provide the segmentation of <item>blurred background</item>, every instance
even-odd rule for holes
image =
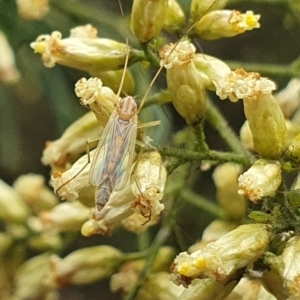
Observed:
[[[68,36],[71,28],[89,23],[98,29],[98,36],[112,38],[121,42],[125,42],[125,32],[130,29],[124,27],[129,21],[129,14],[132,1],[121,1],[126,17],[122,18],[117,0],[70,0],[66,1],[56,0],[50,1],[50,11],[40,20],[30,20],[19,15],[15,1],[11,0],[0,0],[0,29],[6,36],[15,56],[16,72],[9,78],[0,71],[0,178],[10,184],[21,174],[32,173],[43,174],[48,182],[50,170],[39,161],[46,141],[58,139],[66,127],[87,111],[79,102],[74,92],[74,84],[81,76],[89,77],[87,73],[57,65],[51,69],[44,67],[39,55],[35,54],[29,45],[41,34],[49,34],[55,30],[60,31],[64,38]],[[236,67],[244,67],[248,71],[257,71],[275,81],[279,89],[284,87],[291,77],[291,64],[297,68],[300,50],[300,1],[257,0],[241,1],[235,0],[228,3],[227,7],[243,11],[252,10],[261,16],[261,28],[233,38],[214,41],[196,41],[200,51],[218,57]],[[65,252],[93,244],[108,243],[120,248],[124,251],[133,251],[135,245],[130,244],[131,234],[118,231],[112,238],[104,237],[94,237],[87,239],[77,239]],[[73,287],[61,291],[62,299],[119,299],[101,290],[103,286],[106,291],[108,282],[104,281],[88,287]],[[241,104],[232,105],[227,101],[214,101],[237,133],[244,121],[243,109]],[[165,105],[159,113],[167,122],[165,133],[168,137],[184,126],[183,122],[169,105]],[[209,222],[209,217],[196,224],[192,222],[198,217],[193,215],[187,225],[178,223],[183,236],[188,241],[193,239]],[[206,138],[211,148],[222,149],[222,144],[217,134],[206,125]],[[214,195],[214,188],[208,172],[202,180],[206,181],[204,194]],[[135,95],[142,95],[140,83],[142,74],[135,71],[137,90]],[[178,0],[184,10],[188,14],[190,1]],[[130,46],[140,47],[131,35]],[[6,59],[0,52],[0,62]],[[147,84],[143,81],[142,90]],[[188,212],[182,211],[183,216]]]

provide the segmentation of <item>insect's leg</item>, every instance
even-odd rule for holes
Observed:
[[[58,195],[59,190],[68,184],[74,179],[87,167],[90,162],[90,148],[89,144],[90,144],[100,139],[98,138],[90,138],[86,140],[86,147],[87,161],[85,165],[72,177],[61,185],[55,192]]]
[[[140,129],[149,128],[154,127],[160,125],[161,121],[160,123],[160,120],[156,121],[155,121],[139,124],[138,124],[137,128]]]

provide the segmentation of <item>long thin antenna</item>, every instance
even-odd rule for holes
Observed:
[[[121,80],[117,94],[117,99],[118,99],[120,95],[124,84],[126,73],[127,68],[129,59],[129,55],[130,51],[129,47],[128,38],[127,32],[125,32],[126,48],[127,51],[125,60],[124,67]],[[118,0],[118,2],[120,10],[123,20],[124,20],[124,13],[123,8],[121,2],[121,0]]]

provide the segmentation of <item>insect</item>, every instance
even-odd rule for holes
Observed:
[[[137,132],[137,105],[133,97],[128,96],[120,100],[117,108],[110,117],[99,142],[91,164],[89,178],[92,185],[97,187],[95,198],[97,209],[100,210],[107,202],[113,189],[117,191],[123,189],[128,180],[134,156],[134,151]]]

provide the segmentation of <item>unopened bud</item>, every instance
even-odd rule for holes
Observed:
[[[169,32],[175,32],[179,30],[184,26],[185,20],[185,15],[182,9],[176,0],[168,0],[168,7],[166,13],[165,19],[164,20],[163,29]]]
[[[173,280],[179,284],[187,285],[193,278],[211,278],[221,282],[225,282],[239,269],[254,261],[262,255],[267,247],[272,236],[272,234],[266,225],[260,224],[251,224],[247,225],[242,225],[231,231],[214,242],[210,243],[206,246],[190,255],[185,252],[179,254],[174,261],[173,268]]]
[[[28,20],[40,20],[48,13],[49,9],[49,7],[48,0],[18,0],[16,1],[18,13],[21,18]]]
[[[228,1],[229,0],[204,0],[206,1],[200,0],[192,0],[191,3],[190,10],[190,14],[191,18],[190,23],[192,24],[199,20],[206,14],[210,11],[215,10],[219,10],[225,7]]]
[[[23,175],[17,178],[13,185],[15,189],[22,197],[27,204],[32,208],[35,213],[39,213],[41,211],[47,211],[54,207],[58,203],[58,199],[50,189],[45,185],[45,181],[43,176],[35,174],[26,174],[28,175]]]
[[[186,121],[188,125],[195,126],[202,120],[205,110],[206,105],[205,86],[203,83],[202,77],[195,65],[194,60],[196,50],[193,44],[186,41],[185,42],[181,42],[177,45],[170,44],[165,46],[160,50],[161,64],[164,65],[167,70],[167,80],[168,88],[172,102],[178,112]]]
[[[237,179],[242,170],[241,166],[233,163],[225,163],[220,165],[214,170],[213,177],[214,182],[217,188],[217,198],[219,203],[221,207],[225,213],[225,217],[231,220],[237,221],[245,216],[246,208],[246,202],[244,198],[237,193],[238,189]]]
[[[300,242],[300,236],[295,236],[288,240],[288,241],[282,255],[283,259],[284,269],[283,268],[284,287],[286,287],[289,295],[288,299],[292,300],[296,300],[300,299]]]
[[[0,29],[0,58],[1,56],[0,65],[0,81],[7,83],[15,83],[19,80],[20,76],[20,74],[16,67],[15,63],[15,59],[13,50],[9,44],[9,43],[6,37],[2,31]]]
[[[255,203],[263,197],[272,195],[276,192],[280,184],[282,179],[281,174],[281,165],[279,161],[271,161],[263,159],[258,159],[246,172],[239,176],[238,180],[238,184],[239,188],[238,193],[249,199],[251,201]]]
[[[89,78],[88,80],[85,78],[80,78],[75,85],[75,91],[76,95],[80,98],[81,103],[89,106],[91,110],[93,110],[100,124],[105,127],[108,120],[110,116],[114,110],[114,104],[120,100],[114,92],[110,88],[102,86],[102,81],[97,78]]]
[[[211,40],[227,37],[230,37],[238,35],[250,30],[261,27],[258,21],[260,19],[260,15],[254,15],[252,11],[247,11],[244,15],[240,11],[234,10],[217,10],[206,13],[197,23],[194,28],[195,33],[202,39]]]
[[[160,214],[160,212],[164,209],[164,205],[159,202],[163,197],[165,185],[167,177],[167,172],[165,167],[163,166],[161,157],[158,151],[153,151],[149,152],[143,153],[141,157],[137,161],[136,165],[134,168],[134,173],[131,179],[131,188],[132,192],[135,197],[135,202],[131,205],[136,213],[140,213],[144,217],[150,219],[155,216]]]
[[[150,40],[158,34],[161,30],[164,24],[166,13],[168,6],[168,0],[134,0],[132,8],[131,17],[131,21],[130,26],[132,31],[140,43],[145,43]]]
[[[39,217],[43,225],[43,230],[53,232],[63,232],[76,231],[80,230],[82,225],[88,218],[90,214],[90,209],[77,201],[73,202],[61,203],[56,206],[49,212],[44,212],[40,213]]]
[[[42,161],[43,165],[50,165],[54,170],[54,172],[56,168],[65,168],[68,162],[73,162],[78,156],[80,154],[86,150],[86,142],[89,137],[100,136],[103,130],[103,127],[99,125],[98,121],[95,117],[93,112],[88,112],[76,121],[69,126],[64,132],[60,138],[54,141],[48,141],[45,148],[43,152]]]
[[[62,259],[55,255],[51,256],[51,274],[57,287],[65,286],[70,284],[79,285],[89,284],[109,276],[119,267],[123,255],[121,251],[113,247],[105,245],[101,245],[77,250],[69,254],[64,258]]]
[[[89,72],[115,70],[122,69],[124,65],[127,54],[127,45],[110,39],[102,38],[78,38],[70,37],[62,39],[61,32],[55,31],[48,35],[40,35],[36,40],[29,45],[33,48],[35,53],[40,53],[45,66],[50,68],[55,66],[56,63],[62,65],[78,69]]]
[[[28,208],[23,200],[19,194],[12,188],[4,182],[5,181],[0,180],[0,219],[1,219],[6,222],[23,223],[25,222],[29,215],[29,211]]]
[[[15,281],[15,286],[14,288],[15,292],[12,299],[49,299],[46,297],[55,294],[54,288],[47,279],[48,273],[50,270],[50,258],[49,254],[43,254],[34,257],[28,260],[19,267],[14,277]]]

